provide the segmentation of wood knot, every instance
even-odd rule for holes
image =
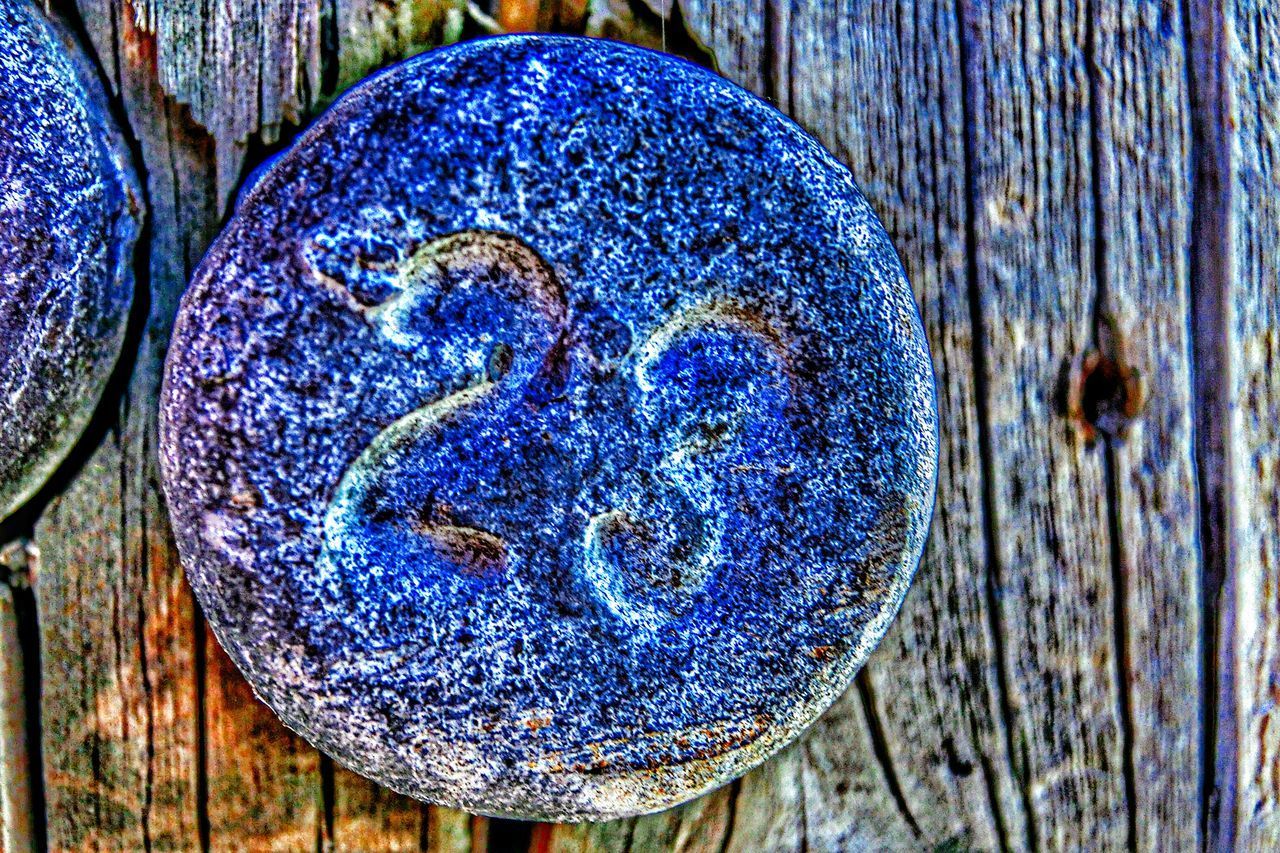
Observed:
[[[1123,439],[1130,425],[1141,413],[1145,400],[1139,372],[1130,366],[1122,354],[1111,355],[1093,348],[1071,360],[1065,367],[1059,395],[1062,413],[1075,425],[1079,435],[1091,446],[1101,437]]]

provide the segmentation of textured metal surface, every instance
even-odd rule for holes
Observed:
[[[701,69],[632,47],[570,38],[514,37],[469,43],[407,62],[357,87],[261,175],[198,270],[179,313],[162,402],[162,460],[180,548],[196,593],[226,649],[277,714],[343,763],[405,793],[482,812],[558,819],[607,817],[661,809],[715,787],[767,757],[808,724],[840,693],[895,614],[918,561],[932,506],[937,441],[931,369],[912,296],[886,235],[843,167],[773,108]]]
[[[139,230],[141,206],[123,142],[109,120],[98,82],[69,34],[49,22],[30,3],[0,0],[0,520],[14,511],[41,486],[70,449],[89,420],[118,355],[133,294],[131,252]]]

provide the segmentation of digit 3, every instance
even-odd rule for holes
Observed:
[[[731,540],[751,534],[759,519],[752,514],[754,484],[788,470],[795,460],[785,416],[793,382],[784,340],[763,318],[734,304],[720,301],[684,310],[650,336],[638,350],[631,377],[638,391],[639,421],[659,448],[655,467],[622,505],[593,515],[584,531],[583,579],[606,610],[640,638],[689,611],[731,557]]]

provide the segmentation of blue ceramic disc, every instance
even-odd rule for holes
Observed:
[[[19,508],[53,473],[88,423],[120,352],[133,293],[132,250],[140,228],[141,205],[123,141],[108,117],[104,97],[89,61],[79,54],[74,39],[27,0],[0,0],[0,520]]]
[[[885,233],[843,166],[775,109],[705,70],[662,55],[605,41],[525,35],[473,42],[408,61],[357,86],[260,177],[196,273],[181,309],[167,367],[162,438],[165,477],[184,563],[214,630],[259,693],[286,722],[346,765],[402,792],[478,812],[552,819],[606,818],[662,809],[723,784],[782,747],[834,700],[886,630],[918,563],[932,506],[937,437],[931,366],[912,294]]]

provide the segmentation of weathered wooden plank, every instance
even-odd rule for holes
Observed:
[[[849,165],[893,236],[922,306],[938,374],[942,440],[938,514],[920,574],[895,627],[867,668],[864,692],[852,691],[816,725],[803,744],[745,778],[738,800],[733,837],[749,850],[752,838],[771,837],[779,849],[885,847],[905,849],[946,842],[988,850],[1001,845],[1006,832],[1023,839],[1021,799],[1010,766],[999,696],[998,638],[992,636],[984,528],[982,462],[978,450],[972,331],[965,253],[965,177],[959,25],[951,3],[800,4],[776,2],[758,10],[746,3],[690,4],[688,24],[716,55],[721,71],[775,100]]]
[[[530,847],[532,853],[585,853],[589,851],[678,851],[682,853],[719,853],[728,849],[737,785],[713,792],[681,807],[645,817],[595,824],[541,824],[535,827]],[[748,849],[779,849],[759,846],[765,839],[761,837],[752,842]]]
[[[317,849],[325,835],[319,753],[286,728],[259,702],[210,632],[207,638],[207,684],[205,702],[207,782],[208,846],[210,850],[288,851]]]
[[[1209,13],[1221,16],[1222,84],[1218,138],[1226,144],[1226,247],[1228,251],[1225,302],[1223,376],[1215,378],[1225,389],[1225,410],[1221,411],[1227,437],[1224,479],[1227,492],[1226,582],[1223,589],[1219,669],[1224,681],[1223,702],[1230,716],[1219,740],[1219,788],[1224,794],[1218,843],[1222,849],[1261,851],[1280,848],[1280,727],[1276,723],[1276,702],[1280,688],[1280,360],[1280,197],[1280,10],[1270,4],[1229,2]]]
[[[487,821],[459,810],[433,806],[429,806],[427,812],[423,849],[432,853],[480,853],[487,848],[484,842],[484,834]]]
[[[435,46],[456,40],[461,33],[466,5],[465,0],[393,0],[389,2],[373,2],[369,0],[337,3],[335,27],[337,33],[336,78],[317,92],[328,97],[342,91],[360,80],[371,71]]]
[[[123,548],[122,500],[117,490],[124,451],[116,438],[103,445],[86,464],[85,475],[51,505],[37,528],[37,540],[45,543],[35,583],[41,630],[43,700],[42,727],[50,847],[58,851],[106,846],[140,850],[151,842],[154,825],[183,820],[183,814],[161,815],[156,807],[156,766],[153,761],[155,732],[148,657],[137,640],[150,630],[145,618],[145,591],[140,576],[129,573]],[[84,539],[76,535],[82,525],[106,535]],[[62,571],[68,564],[81,567],[79,572]]]
[[[1088,51],[1094,147],[1095,265],[1098,282],[1094,346],[1120,369],[1121,376],[1086,379],[1083,396],[1097,404],[1100,427],[1120,434],[1101,434],[1111,492],[1108,499],[1119,670],[1127,768],[1129,833],[1138,850],[1201,848],[1200,744],[1202,739],[1201,626],[1202,611],[1199,518],[1194,446],[1188,250],[1191,199],[1186,38],[1181,10],[1175,1],[1099,3],[1093,10]]]
[[[284,121],[298,122],[321,88],[321,41],[320,4],[311,0],[236,0],[229,2],[194,0],[179,3],[127,0],[133,8],[127,14],[138,35],[151,34],[159,85],[180,103],[189,104],[195,121],[210,131],[220,150],[222,196],[225,201],[239,175],[240,158],[235,151],[251,134],[264,130],[269,140]]]
[[[753,837],[762,829],[777,840],[781,849],[802,853],[806,850],[917,850],[924,844],[913,808],[904,801],[896,769],[896,753],[886,754],[875,741],[880,732],[870,721],[877,718],[874,699],[867,695],[865,676],[860,676],[859,684],[845,693],[820,719],[800,743],[793,747],[794,758],[761,767],[759,780],[745,780],[735,811],[737,819],[730,838],[732,849],[744,853],[753,849]],[[757,826],[767,816],[764,827]]]
[[[822,26],[804,25],[811,9],[774,8],[763,18],[774,67],[756,76],[748,63],[770,51],[723,31],[723,22],[748,18],[719,13],[720,31],[688,16],[730,74],[774,97],[847,161],[886,220],[921,299],[939,370],[944,443],[938,522],[917,586],[866,678],[880,687],[905,807],[928,839],[976,846],[1097,843],[1099,836],[1122,844],[1139,824],[1148,837],[1195,843],[1195,823],[1173,817],[1197,811],[1194,744],[1198,714],[1198,572],[1189,409],[1184,251],[1187,208],[1183,74],[1177,8],[1138,4],[1038,15],[1007,4],[971,9],[964,49],[973,59],[967,117],[956,84],[955,24],[943,10],[890,6],[879,28],[855,10]],[[1115,452],[1115,488],[1108,490],[1105,451],[1088,450],[1058,425],[1054,390],[1063,360],[1092,346],[1097,262],[1111,287],[1107,319],[1141,342],[1138,370],[1169,377],[1173,391],[1150,404],[1144,421]],[[958,152],[966,120],[972,120],[973,259],[983,353],[974,352],[965,315],[963,180]],[[985,402],[990,408],[991,499],[995,593],[986,601],[980,465],[972,450],[978,431],[972,413]],[[1008,772],[1001,717],[1010,715],[1023,784]],[[1020,667],[1005,654],[1035,642],[1048,654],[1040,665]],[[921,648],[946,652],[937,679],[921,678]],[[1027,67],[1000,67],[1008,43],[1028,47]],[[1041,733],[1055,710],[1071,725],[1044,744]],[[1110,515],[1126,533],[1127,547],[1111,554]],[[957,554],[970,554],[975,576],[954,576]],[[843,19],[856,38],[832,51]],[[1094,129],[1089,115],[1093,96],[1107,102]],[[1132,567],[1169,566],[1155,581]],[[855,66],[850,87],[839,85],[841,64]],[[984,399],[974,400],[970,372],[977,369]],[[1024,468],[1041,477],[1032,487],[1018,481]],[[954,574],[931,589],[934,567]],[[1100,151],[1097,196],[1091,160]],[[1006,681],[1013,697],[992,695]],[[1117,626],[1116,612],[1137,616]],[[1103,78],[1091,89],[1090,69]],[[951,290],[936,289],[949,274]]]
[[[339,767],[334,769],[331,831],[334,850],[397,853],[401,851],[418,851],[427,837],[429,816],[425,805],[384,788],[348,770]]]
[[[497,4],[497,23],[507,33],[531,32],[581,32],[585,29],[589,3],[585,0],[505,0]]]
[[[803,741],[729,789],[674,812],[610,826],[536,828],[535,849],[821,849],[963,847],[1194,845],[1198,698],[1196,510],[1191,472],[1186,318],[1186,98],[1179,9],[1162,3],[1063,4],[809,3],[772,0],[692,0],[682,7],[693,35],[710,46],[726,75],[778,101],[850,165],[893,235],[921,302],[937,368],[944,439],[937,520],[920,576],[899,620],[861,679]],[[186,274],[210,238],[242,166],[246,138],[264,138],[369,69],[459,32],[460,6],[417,3],[138,3],[153,38],[136,25],[130,0],[81,0],[86,25],[123,99],[146,166],[151,203],[151,318],[120,426],[40,524],[46,570],[59,580],[40,584],[46,680],[63,678],[45,711],[54,724],[92,697],[91,761],[58,752],[58,767],[91,782],[76,811],[65,787],[50,786],[55,836],[127,846],[144,831],[225,848],[246,837],[256,846],[405,849],[474,849],[486,847],[486,822],[443,810],[422,811],[338,770],[328,815],[321,813],[319,760],[253,699],[212,640],[201,654],[155,486],[152,415],[164,338]],[[1274,438],[1251,423],[1234,429],[1254,443],[1232,457],[1231,482],[1252,476],[1251,493],[1234,492],[1234,600],[1251,617],[1227,625],[1242,698],[1242,733],[1259,747],[1231,767],[1242,792],[1230,815],[1254,826],[1249,842],[1264,850],[1275,797],[1267,700],[1276,618],[1255,615],[1274,595]],[[1088,446],[1080,430],[1059,418],[1058,386],[1067,366],[1096,347],[1150,378],[1148,406],[1123,440]],[[1276,341],[1265,332],[1275,255],[1270,236],[1238,225],[1234,245],[1251,284],[1232,298],[1262,319],[1232,331],[1247,371],[1233,375],[1232,399],[1255,414]],[[1231,121],[1264,141],[1237,159],[1235,205],[1264,206],[1275,121],[1265,100]],[[1271,19],[1250,17],[1233,7],[1234,92],[1267,91]],[[152,801],[146,819],[105,824],[120,802],[144,802],[158,779],[177,780],[174,802],[196,807],[173,821]],[[126,601],[123,618],[79,614],[52,627],[44,617],[83,595],[91,607]],[[159,87],[162,80],[212,129],[215,143]],[[619,24],[593,6],[586,28],[615,35]],[[111,643],[77,660],[78,649],[110,629]],[[170,719],[177,734],[156,736],[153,725]],[[208,721],[203,754],[191,731]],[[127,744],[120,732],[147,730],[153,733]]]
[[[366,853],[421,850],[433,853],[477,853],[484,850],[484,833],[487,820],[459,810],[429,805],[395,793],[350,771],[336,767],[333,776],[332,810],[328,817],[333,850]]]
[[[23,541],[0,546],[0,574],[5,581],[0,587],[0,853],[26,853],[36,844],[28,751],[24,660],[13,588],[29,583],[28,564],[35,556]]]
[[[285,37],[256,59],[241,51],[230,58],[240,78],[225,77],[224,54],[193,46],[192,8],[167,6],[142,23],[128,0],[84,0],[82,19],[126,114],[146,173],[150,209],[149,254],[150,314],[117,432],[98,464],[86,466],[70,489],[83,500],[45,514],[37,538],[52,540],[41,597],[46,677],[54,685],[46,709],[46,735],[58,743],[48,764],[51,838],[58,849],[92,842],[132,850],[148,843],[181,849],[316,846],[328,824],[323,820],[318,754],[289,733],[252,694],[212,640],[196,633],[192,600],[181,576],[163,512],[154,453],[155,407],[169,325],[190,271],[216,231],[230,183],[239,175],[244,135],[253,131],[270,140],[275,120],[295,121],[320,96],[319,85],[288,95],[289,68],[316,62],[306,38]],[[434,4],[420,4],[405,13],[381,4],[343,6],[349,43],[370,51],[380,38],[395,39],[376,60],[399,58]],[[270,2],[253,14],[233,15],[200,36],[258,45],[258,35],[296,31],[300,13]],[[83,704],[70,694],[92,694],[96,717],[87,746],[63,750],[63,718]],[[161,84],[167,82],[196,106],[222,111],[210,122],[228,145],[219,146]],[[249,80],[278,96],[260,104],[224,89]],[[391,849],[400,829],[391,825],[382,841],[369,830],[352,849]],[[362,821],[359,798],[341,800],[344,829]],[[209,90],[184,89],[172,65]],[[101,679],[113,655],[118,673],[114,681]],[[371,801],[370,827],[386,811]],[[345,61],[359,77],[362,53]],[[444,841],[451,837],[443,820],[436,828]],[[59,612],[73,610],[76,618],[64,624]],[[82,654],[86,644],[103,660]],[[375,39],[364,31],[382,26]]]
[[[629,844],[631,850],[662,850],[677,853],[712,853],[723,849],[732,818],[730,790],[721,788],[679,809],[671,810],[636,821],[630,833]]]
[[[374,69],[443,42],[447,33],[458,34],[465,6],[464,0],[358,0],[336,3],[319,0],[192,0],[176,3],[153,0],[131,0],[137,29],[154,37],[157,73],[162,88],[180,103],[189,105],[194,120],[209,131],[217,144],[218,196],[224,207],[242,175],[247,142],[254,136],[269,144],[277,139],[283,124],[299,125],[320,105]]]
[[[1099,211],[1093,193],[1095,134],[1091,113],[1090,5],[1005,2],[966,7],[964,19],[966,131],[971,180],[972,278],[978,309],[976,356],[986,451],[995,607],[1015,765],[1028,815],[1026,837],[1010,843],[1061,849],[1124,847],[1133,841],[1130,720],[1121,669],[1115,589],[1105,453],[1088,447],[1060,420],[1057,391],[1064,364],[1092,345],[1099,280],[1095,260]]]
[[[814,9],[771,8],[768,15],[691,6],[690,21],[731,76],[773,97],[848,161],[889,225],[920,296],[939,368],[944,456],[937,527],[914,594],[866,677],[882,696],[897,780],[855,799],[861,805],[901,785],[900,806],[929,840],[982,848],[1126,843],[1141,819],[1146,843],[1197,838],[1191,822],[1171,819],[1197,810],[1193,752],[1198,711],[1198,572],[1189,424],[1188,341],[1178,324],[1187,309],[1183,251],[1187,198],[1178,17],[1148,5],[1102,10],[1096,42],[1081,9],[1019,9],[1007,3],[973,10],[963,47],[948,9],[843,9],[814,25]],[[1060,422],[1055,390],[1065,361],[1094,345],[1098,260],[1112,288],[1107,317],[1143,343],[1140,369],[1184,383],[1148,409],[1149,421],[1115,449],[1110,489],[1105,450],[1091,450]],[[982,355],[974,358],[965,270],[964,127],[971,119],[972,271]],[[911,838],[838,810],[833,826],[861,826],[861,839],[828,834],[827,842],[909,845]],[[834,750],[836,760],[814,776],[848,788],[860,761]],[[739,803],[739,816],[782,811],[776,785],[766,785],[761,803]],[[977,454],[979,426],[972,412],[988,405],[988,483]],[[1167,204],[1157,216],[1138,208],[1146,193],[1116,197],[1120,185],[1145,187]],[[1024,68],[1000,68],[1008,44],[1029,47]],[[1133,535],[1129,547],[1112,554],[1111,515]],[[854,734],[880,714],[871,698],[865,714],[837,733]],[[1150,582],[1130,566],[1169,565],[1170,575]],[[1085,64],[1093,50],[1105,80],[1093,88]],[[1100,128],[1091,123],[1092,97],[1108,100]],[[825,719],[802,748],[826,747]],[[1093,147],[1108,180],[1094,190]],[[1162,306],[1134,330],[1138,305]],[[960,50],[973,57],[968,82],[960,79]],[[1144,771],[1141,800],[1134,783],[1135,765]],[[1116,614],[1136,611],[1138,620],[1116,622]],[[1135,162],[1139,145],[1156,152]],[[807,817],[800,838],[816,830]]]
[[[532,853],[588,853],[592,851],[608,851],[616,853],[633,849],[630,842],[634,829],[635,820],[620,820],[594,824],[539,824],[534,830],[531,846]]]
[[[131,7],[91,2],[81,10],[86,35],[103,60],[103,69],[143,153],[149,202],[148,242],[138,256],[139,312],[147,307],[147,286],[150,282],[150,310],[124,359],[137,367],[122,396],[103,402],[118,411],[117,424],[68,488],[38,520],[35,539],[46,545],[35,585],[41,635],[42,710],[49,840],[52,849],[190,847],[198,836],[199,721],[192,602],[179,568],[164,515],[155,462],[155,402],[169,317],[198,247],[191,244],[213,224],[212,191],[201,192],[198,178],[208,170],[211,147],[162,93],[155,82],[154,45],[131,30]],[[185,231],[177,225],[182,219],[201,223]]]
[[[860,710],[821,721],[812,742],[827,757],[819,774],[818,802],[834,802],[823,836],[832,843],[862,830],[861,844],[874,847],[879,832],[885,843],[908,849],[919,845],[913,825],[924,842],[992,850],[1024,835],[1025,809],[1011,767],[1001,692],[1000,628],[995,626],[985,531],[984,485],[977,410],[982,404],[975,374],[973,319],[966,253],[965,128],[961,31],[954,4],[882,3],[863,8],[853,3],[825,18],[805,5],[774,23],[778,102],[847,163],[892,235],[920,303],[937,373],[941,441],[938,498],[931,537],[916,581],[895,626],[867,667]],[[870,794],[880,799],[878,828],[840,830],[839,813],[869,799],[849,778],[852,764],[883,763],[882,778]],[[880,756],[842,752],[840,743],[872,738],[871,726],[884,742]]]
[[[83,19],[126,112],[146,174],[150,224],[140,282],[150,286],[150,311],[114,441],[104,449],[111,457],[81,472],[71,491],[84,491],[95,512],[56,508],[39,522],[37,541],[49,540],[43,583],[38,587],[46,684],[45,734],[51,747],[65,743],[53,722],[71,706],[56,691],[94,689],[96,722],[87,758],[91,774],[81,764],[83,746],[68,755],[51,748],[47,766],[51,840],[55,847],[78,848],[88,840],[123,849],[197,847],[206,810],[198,795],[207,787],[199,776],[202,708],[193,603],[178,565],[163,510],[155,458],[155,408],[169,323],[188,274],[217,225],[212,143],[157,85],[155,41],[136,28],[129,4],[84,4]],[[115,659],[71,673],[58,670],[67,661],[78,661],[85,651],[59,625],[69,610],[80,623],[77,636],[97,654],[104,648]],[[60,785],[72,790],[86,815],[94,816],[87,837],[76,811],[60,806]],[[101,555],[66,548],[69,543],[83,543]],[[104,763],[103,756],[122,756],[123,768]],[[115,671],[115,678],[98,684],[102,672]],[[112,812],[113,797],[130,807]]]

